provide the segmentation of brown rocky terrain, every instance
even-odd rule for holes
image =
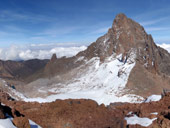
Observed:
[[[11,101],[1,98],[2,103],[6,104],[6,106],[0,106],[0,115],[1,119],[5,118],[4,113],[7,113],[13,117],[14,117],[13,123],[20,128],[25,128],[29,127],[26,119],[31,119],[44,128],[145,128],[139,125],[128,125],[124,117],[128,117],[132,116],[127,114],[130,112],[133,113],[142,118],[146,117],[151,119],[156,118],[156,119],[152,124],[147,127],[150,128],[170,128],[170,118],[169,113],[170,115],[170,93],[166,93],[164,97],[159,101],[155,102],[135,104],[129,103],[115,103],[108,105],[110,106],[98,105],[95,101],[82,99],[76,100],[69,99],[67,100],[56,100],[55,102],[42,104],[34,102],[31,103],[27,102],[15,101]],[[159,114],[151,114],[156,112]]]

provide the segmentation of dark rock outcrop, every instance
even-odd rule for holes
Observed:
[[[5,119],[5,113],[2,105],[0,103],[0,119]]]

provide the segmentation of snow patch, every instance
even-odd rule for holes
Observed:
[[[31,120],[29,118],[29,123],[31,127],[32,128],[43,128]]]
[[[13,124],[11,119],[9,118],[5,119],[0,119],[0,128],[16,128]]]
[[[105,46],[106,42],[110,39],[107,37],[106,36],[103,42]]]
[[[161,99],[161,95],[152,95],[148,97],[145,102],[147,103],[150,102],[155,101],[159,101]]]
[[[152,124],[153,121],[157,119],[157,118],[150,119],[148,118],[141,118],[135,115],[131,116],[133,117],[125,117],[125,119],[127,122],[127,124],[132,125],[136,125],[136,124],[140,125],[144,127],[147,127]]]
[[[82,61],[85,57],[84,56],[80,56],[75,62],[77,62]]]
[[[152,112],[154,113],[149,113],[153,115],[158,115],[158,112]]]

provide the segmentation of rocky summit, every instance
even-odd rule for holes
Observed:
[[[50,60],[31,60],[18,62],[16,61],[0,61],[0,89],[1,87],[0,95],[2,95],[1,102],[2,102],[0,116],[2,118],[9,118],[3,113],[7,113],[13,120],[12,125],[19,127],[31,127],[31,125],[35,125],[38,127],[49,128],[134,128],[140,128],[144,127],[157,128],[166,128],[170,127],[169,105],[170,73],[170,53],[156,45],[151,35],[147,34],[144,28],[139,24],[121,13],[116,16],[111,27],[106,34],[100,37],[83,51],[79,52],[76,56],[70,57],[64,57],[58,58],[55,53]]]

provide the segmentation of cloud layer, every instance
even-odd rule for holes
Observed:
[[[170,44],[166,44],[165,43],[161,44],[159,44],[157,45],[165,49],[170,53]]]
[[[41,59],[50,59],[52,55],[52,54],[56,53],[57,57],[61,57],[63,56],[70,57],[76,55],[77,53],[86,49],[86,46],[64,46],[53,44],[30,44],[32,45],[22,46],[12,45],[11,47],[7,48],[0,48],[0,59],[3,60],[23,60],[36,59],[34,58]]]
[[[74,44],[68,44],[67,42],[67,45],[60,43],[62,44],[57,43],[59,44],[33,44],[22,46],[17,45],[13,45],[8,48],[0,48],[0,59],[3,60],[23,60],[36,59],[34,58],[41,59],[50,59],[53,53],[56,53],[57,57],[61,57],[63,56],[70,57],[75,55],[79,52],[84,50],[88,47],[84,46],[74,46]],[[170,44],[156,44],[159,46],[165,49],[170,52]]]

